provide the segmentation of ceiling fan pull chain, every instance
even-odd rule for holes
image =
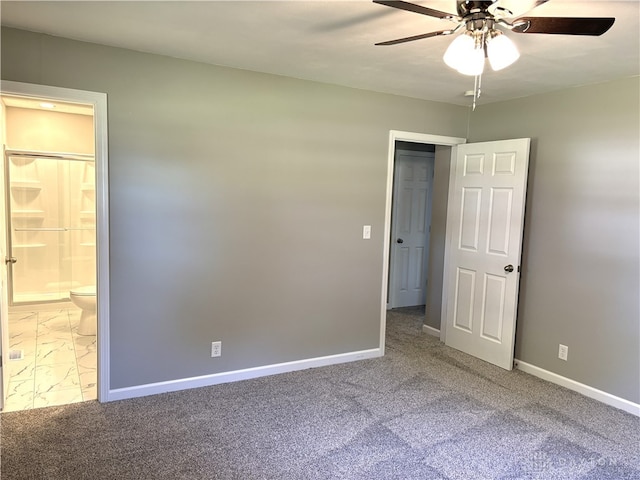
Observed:
[[[475,111],[477,101],[481,94],[482,70],[476,77],[475,75],[474,87],[474,91],[473,104],[472,111]],[[485,50],[486,48],[486,36],[487,32],[484,26],[481,35],[481,42],[480,44],[482,49]],[[484,57],[483,60],[484,62]]]
[[[475,111],[476,107],[477,94],[478,86],[478,76],[475,76],[474,79],[474,87],[473,96],[472,111]]]
[[[482,74],[481,74],[476,76],[475,75],[473,100],[472,111],[475,111],[476,107],[476,103],[479,98],[481,94],[481,88]]]

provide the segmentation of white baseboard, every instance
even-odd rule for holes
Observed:
[[[440,338],[440,330],[430,326],[426,325],[423,324],[422,328],[423,332],[436,337]]]
[[[640,416],[640,404],[635,403],[573,380],[516,359],[514,363],[517,369],[547,381],[577,392],[606,404],[625,411],[634,415]]]
[[[101,400],[106,402],[133,398],[163,393],[202,387],[238,381],[306,369],[326,366],[360,360],[374,358],[382,356],[381,348],[372,349],[328,356],[257,367],[227,372],[142,385],[109,390],[107,398]]]

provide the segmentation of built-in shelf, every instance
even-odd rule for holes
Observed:
[[[79,246],[88,247],[96,247],[96,243],[94,242],[84,242],[79,244],[81,245]]]
[[[91,183],[82,183],[81,186],[81,190],[84,191],[94,191],[95,189],[95,185]]]
[[[81,217],[88,217],[95,216],[95,211],[93,210],[83,210],[79,212]]]
[[[33,244],[16,244],[12,245],[12,248],[18,248],[16,249],[23,248],[38,248],[45,247],[48,245],[41,243],[35,243]]]
[[[20,166],[22,166],[30,164],[36,161],[36,158],[30,157],[26,157],[16,156],[10,155],[11,162],[15,165]]]
[[[11,188],[16,190],[40,191],[42,189],[41,182],[37,181],[11,181]]]
[[[44,210],[13,210],[11,213],[13,218],[44,218],[44,214],[45,214]]]

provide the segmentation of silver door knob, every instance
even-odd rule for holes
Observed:
[[[504,271],[508,273],[510,273],[514,271],[514,269],[513,265],[509,264],[504,267]]]
[[[17,262],[17,258],[13,257],[5,257],[5,263],[8,264],[10,263],[15,264]]]
[[[397,241],[398,244],[401,244],[405,241],[401,238],[398,238]]]

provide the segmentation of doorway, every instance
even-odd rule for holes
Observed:
[[[425,317],[423,329],[427,333],[441,337],[443,332],[440,328],[440,314],[442,307],[442,282],[436,279],[442,279],[444,260],[446,217],[446,209],[448,198],[449,165],[451,160],[451,150],[454,146],[465,143],[467,139],[456,137],[450,137],[391,130],[389,136],[389,144],[387,174],[387,196],[385,213],[384,252],[384,263],[381,314],[381,340],[380,349],[384,354],[386,321],[386,311],[392,304],[388,302],[390,287],[390,271],[392,266],[393,242],[398,238],[392,236],[393,195],[396,166],[396,145],[402,146],[413,145],[414,150],[433,150],[433,176],[430,195],[431,199],[430,214],[431,232],[427,232],[429,240],[425,253],[427,266],[425,279],[430,278],[430,282],[425,282]]]
[[[431,284],[440,286],[441,295],[426,295],[430,299],[439,300],[437,316],[425,318],[424,331],[438,336],[446,344],[508,370],[513,367],[515,330],[526,185],[530,139],[526,138],[467,144],[464,139],[442,137],[391,131],[390,138],[385,234],[391,230],[392,183],[396,141],[400,140],[436,144],[436,155],[440,146],[454,147],[444,159],[451,167],[448,177],[447,207],[443,253],[439,255],[431,249],[430,257],[440,257],[444,268],[440,275],[434,275]],[[386,309],[381,314],[381,349],[384,344]],[[477,258],[490,266],[468,266],[467,258]],[[389,261],[391,240],[385,235],[385,264]],[[383,291],[385,295],[388,282],[387,272],[383,274]],[[435,320],[438,327],[429,325],[429,320]],[[465,342],[459,342],[461,331]]]
[[[104,94],[3,81],[0,103],[4,129],[1,133],[3,148],[0,242],[3,255],[0,303],[0,334],[2,338],[2,393],[0,403],[3,411],[14,411],[105,398],[108,387],[105,374],[107,337],[108,311],[108,237],[106,129],[106,98]]]

